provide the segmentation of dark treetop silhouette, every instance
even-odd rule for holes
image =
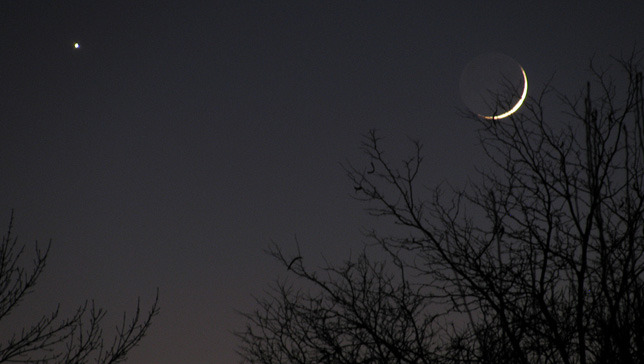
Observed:
[[[258,298],[259,309],[246,315],[247,328],[238,334],[242,342],[238,352],[251,363],[644,363],[644,100],[640,57],[636,54],[613,61],[611,69],[590,65],[591,79],[577,98],[559,94],[548,86],[539,94],[528,99],[520,112],[500,122],[469,115],[480,127],[480,140],[489,162],[465,190],[424,190],[417,179],[422,164],[422,144],[415,142],[412,156],[398,164],[387,159],[376,131],[369,132],[362,145],[368,160],[364,168],[348,165],[346,169],[358,199],[364,201],[370,214],[391,221],[403,228],[401,233],[384,236],[374,230],[369,235],[386,253],[384,261],[372,261],[366,252],[340,265],[329,264],[318,270],[305,266],[306,258],[296,260],[274,245],[270,253],[289,269],[290,280],[280,280],[267,296]],[[563,104],[564,112],[557,115],[545,107],[553,98]]]
[[[158,312],[158,291],[155,300],[147,313],[142,311],[138,302],[134,314],[129,318],[125,313],[113,339],[106,342],[101,324],[106,312],[104,309],[96,307],[93,302],[84,302],[71,316],[63,317],[60,313],[60,307],[56,307],[50,314],[38,318],[31,322],[25,322],[22,328],[9,328],[8,334],[4,326],[0,344],[0,363],[57,363],[74,364],[87,363],[110,364],[124,361],[128,353],[142,340],[150,326],[153,318]],[[18,243],[17,238],[13,236],[13,211],[8,229],[0,244],[0,324],[22,303],[33,290],[44,270],[50,250],[51,243],[43,250],[37,244],[32,267],[24,266],[25,246]]]

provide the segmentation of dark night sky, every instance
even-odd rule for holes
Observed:
[[[643,40],[644,1],[425,1],[421,2],[217,1],[46,1],[0,0],[0,224],[5,225],[13,207],[20,240],[29,244],[54,239],[51,260],[38,288],[14,319],[33,317],[32,312],[45,312],[59,302],[68,310],[90,297],[111,310],[108,321],[134,306],[139,295],[148,304],[159,286],[162,311],[142,345],[131,353],[128,363],[236,363],[234,331],[245,323],[235,311],[253,309],[253,295],[261,295],[267,284],[286,272],[262,252],[273,240],[292,250],[295,235],[311,265],[324,257],[337,262],[362,246],[361,228],[375,225],[351,196],[352,188],[339,163],[363,160],[358,149],[361,135],[376,127],[386,136],[393,156],[404,151],[407,135],[422,140],[426,148],[425,174],[430,185],[444,180],[460,185],[480,158],[474,123],[459,116],[458,77],[469,60],[483,52],[498,51],[515,58],[526,69],[533,95],[554,73],[553,84],[566,92],[584,85],[589,58],[628,53]]]

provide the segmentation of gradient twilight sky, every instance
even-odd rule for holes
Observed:
[[[57,301],[69,310],[89,297],[110,310],[109,320],[134,307],[138,295],[146,305],[160,288],[161,312],[144,341],[129,357],[128,363],[234,363],[237,340],[231,333],[245,324],[235,310],[249,311],[270,282],[286,273],[262,252],[272,240],[292,251],[296,235],[306,259],[313,265],[323,257],[337,262],[363,246],[361,228],[376,225],[351,196],[353,190],[339,163],[364,161],[358,149],[362,134],[375,127],[387,138],[393,156],[405,150],[407,135],[425,142],[425,174],[429,185],[445,180],[459,185],[480,157],[474,123],[459,116],[459,74],[471,59],[484,52],[502,52],[516,59],[527,72],[532,94],[554,75],[553,85],[567,92],[584,86],[589,58],[627,53],[644,41],[644,1],[196,1],[88,1],[0,0],[0,225],[5,226],[14,207],[17,233],[23,243],[53,239],[51,259],[36,292],[24,304],[16,319],[52,309]]]

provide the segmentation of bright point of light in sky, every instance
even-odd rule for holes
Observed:
[[[76,49],[80,48],[80,44],[76,42],[75,44],[74,42],[74,48]]]

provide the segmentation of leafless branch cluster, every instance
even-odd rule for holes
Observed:
[[[130,350],[138,344],[145,335],[151,324],[153,317],[158,314],[158,293],[148,312],[143,312],[138,301],[133,317],[128,318],[125,314],[112,342],[106,344],[101,323],[106,313],[104,309],[96,307],[94,302],[85,302],[70,316],[61,315],[59,306],[50,314],[41,317],[19,329],[11,331],[0,345],[0,363],[57,363],[74,364],[89,363],[110,364],[122,362]],[[36,246],[32,267],[27,267],[23,264],[25,248],[12,234],[13,226],[13,212],[8,229],[0,245],[0,323],[16,309],[33,290],[45,267],[50,250],[51,243],[44,249]]]
[[[240,337],[249,350],[241,353],[247,360],[265,363],[368,363],[401,362],[430,363],[433,356],[429,339],[433,336],[430,323],[437,318],[426,311],[426,302],[418,292],[408,284],[398,281],[395,276],[388,273],[383,263],[370,261],[365,254],[361,254],[358,258],[339,268],[330,266],[318,272],[310,272],[299,262],[293,265],[292,270],[294,274],[312,284],[313,290],[297,289],[290,285],[280,283],[274,289],[270,299],[261,301],[260,307],[255,313],[246,315],[249,323],[247,332]],[[278,248],[274,246],[272,255],[286,265],[289,261]]]
[[[291,268],[292,275],[308,283],[309,290],[294,289],[281,283],[270,297],[259,299],[260,309],[249,315],[247,331],[241,332],[243,358],[254,363],[644,363],[644,100],[640,62],[636,55],[614,62],[623,78],[612,80],[614,72],[591,66],[592,78],[579,98],[559,97],[567,111],[554,121],[544,110],[549,89],[525,102],[524,111],[502,120],[487,120],[471,116],[480,124],[480,139],[490,165],[479,167],[480,178],[461,191],[424,190],[417,180],[422,164],[422,145],[416,141],[411,157],[398,163],[386,159],[378,134],[372,130],[361,144],[368,158],[367,167],[346,167],[358,199],[364,201],[370,214],[395,222],[409,232],[404,236],[371,234],[389,254],[395,269],[385,270],[383,264],[369,261],[365,256],[319,272],[306,270],[299,259]],[[276,248],[272,252],[286,267],[290,261]]]

